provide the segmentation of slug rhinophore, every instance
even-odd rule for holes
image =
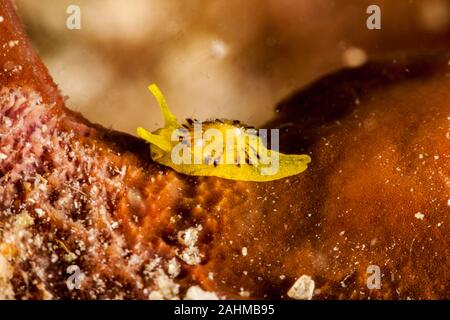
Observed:
[[[214,176],[227,179],[246,181],[256,181],[261,182],[275,180],[298,174],[307,169],[307,165],[312,161],[308,155],[288,155],[267,148],[263,138],[265,129],[258,131],[252,128],[247,127],[238,121],[220,120],[201,122],[197,120],[188,119],[186,124],[180,125],[169,109],[164,96],[156,85],[152,84],[149,89],[155,97],[161,109],[165,122],[164,127],[151,133],[140,126],[137,130],[138,136],[150,143],[151,156],[154,161],[171,168],[180,173],[195,176]],[[278,131],[271,134],[271,147],[277,146]]]

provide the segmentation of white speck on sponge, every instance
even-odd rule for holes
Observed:
[[[294,284],[289,290],[287,294],[289,297],[298,300],[310,300],[312,299],[315,287],[315,283],[310,276],[306,275],[302,275]]]
[[[7,157],[8,156],[2,153],[0,153],[0,160],[5,160]]]
[[[38,217],[40,218],[44,216],[45,214],[44,210],[43,210],[40,208],[36,208],[35,211]]]
[[[196,227],[192,227],[178,233],[178,238],[180,243],[186,247],[180,255],[180,258],[185,262],[190,265],[195,265],[201,263],[202,255],[197,246],[196,248],[196,243],[198,239],[198,233],[202,230],[202,226],[200,225]]]
[[[343,58],[344,64],[348,67],[358,67],[364,64],[368,59],[367,53],[362,49],[357,47],[351,47],[346,50],[343,54]]]
[[[418,211],[415,215],[415,218],[421,220],[423,220],[425,216],[423,213],[419,212]]]
[[[167,267],[167,273],[173,278],[177,277],[179,275],[180,271],[180,264],[175,260],[177,259],[173,258],[168,262]]]
[[[188,289],[184,298],[184,300],[219,300],[219,297],[213,292],[209,292],[205,291],[198,286],[193,286]]]
[[[220,59],[225,57],[227,54],[229,50],[228,51],[228,47],[223,41],[219,40],[213,40],[211,43],[211,52],[213,57],[216,58]]]
[[[8,42],[8,46],[11,48],[12,48],[18,45],[19,44],[19,40],[11,40]]]

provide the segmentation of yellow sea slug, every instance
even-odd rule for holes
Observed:
[[[238,121],[220,120],[201,122],[197,120],[187,119],[187,123],[180,125],[175,117],[170,111],[163,95],[156,85],[152,84],[149,89],[155,97],[161,109],[165,122],[164,127],[151,133],[140,126],[137,130],[138,136],[150,143],[151,157],[156,162],[169,167],[180,173],[195,176],[214,176],[227,179],[246,181],[255,181],[262,182],[275,180],[298,174],[307,169],[307,165],[312,161],[308,155],[288,155],[267,148],[263,138],[265,130],[257,130],[245,126]],[[271,149],[277,146],[278,131],[274,130],[271,136]]]

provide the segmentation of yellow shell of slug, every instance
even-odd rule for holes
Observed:
[[[161,109],[165,122],[164,127],[151,133],[141,127],[137,128],[137,135],[150,143],[151,156],[154,161],[171,168],[180,173],[195,176],[214,176],[227,179],[243,181],[255,181],[260,182],[271,181],[298,174],[307,169],[307,165],[312,161],[308,155],[288,155],[273,150],[267,149],[261,137],[257,135],[256,130],[245,127],[238,121],[219,120],[203,122],[189,120],[186,124],[180,125],[175,117],[170,111],[163,95],[156,85],[152,84],[149,89],[155,97]],[[231,132],[235,133],[231,136],[226,135]],[[278,165],[274,168],[274,161]],[[232,143],[225,143],[232,140]]]

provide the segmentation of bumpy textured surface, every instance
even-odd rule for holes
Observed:
[[[8,1],[1,1],[0,14],[3,18],[0,39],[2,46],[1,62],[0,127],[0,297],[5,298],[159,298],[197,297],[186,289],[203,278],[194,271],[205,256],[197,242],[197,229],[208,230],[190,216],[196,181],[188,181],[150,162],[147,145],[133,137],[111,132],[87,122],[80,116],[65,109],[62,99],[46,70],[32,50],[25,36],[12,6]],[[73,272],[67,273],[68,266],[76,266],[80,269],[81,290],[69,290],[65,282]],[[186,217],[179,219],[184,210]],[[190,290],[198,295],[199,289]]]
[[[65,109],[63,101],[42,64],[32,51],[9,2],[0,0],[0,15],[4,17],[0,31],[1,54],[0,131],[0,297],[5,298],[248,298],[285,298],[292,285],[300,278],[314,281],[313,298],[449,298],[450,280],[449,268],[450,186],[449,174],[450,102],[447,58],[422,59],[418,62],[375,64],[327,77],[280,104],[278,118],[270,125],[282,128],[283,151],[310,153],[313,161],[309,169],[301,175],[269,183],[250,183],[182,176],[151,162],[147,145],[133,137],[110,131],[89,123],[80,116]],[[378,265],[382,270],[381,289],[369,290],[366,285],[368,265]],[[81,272],[81,289],[69,290],[66,284],[68,266],[78,266]]]

